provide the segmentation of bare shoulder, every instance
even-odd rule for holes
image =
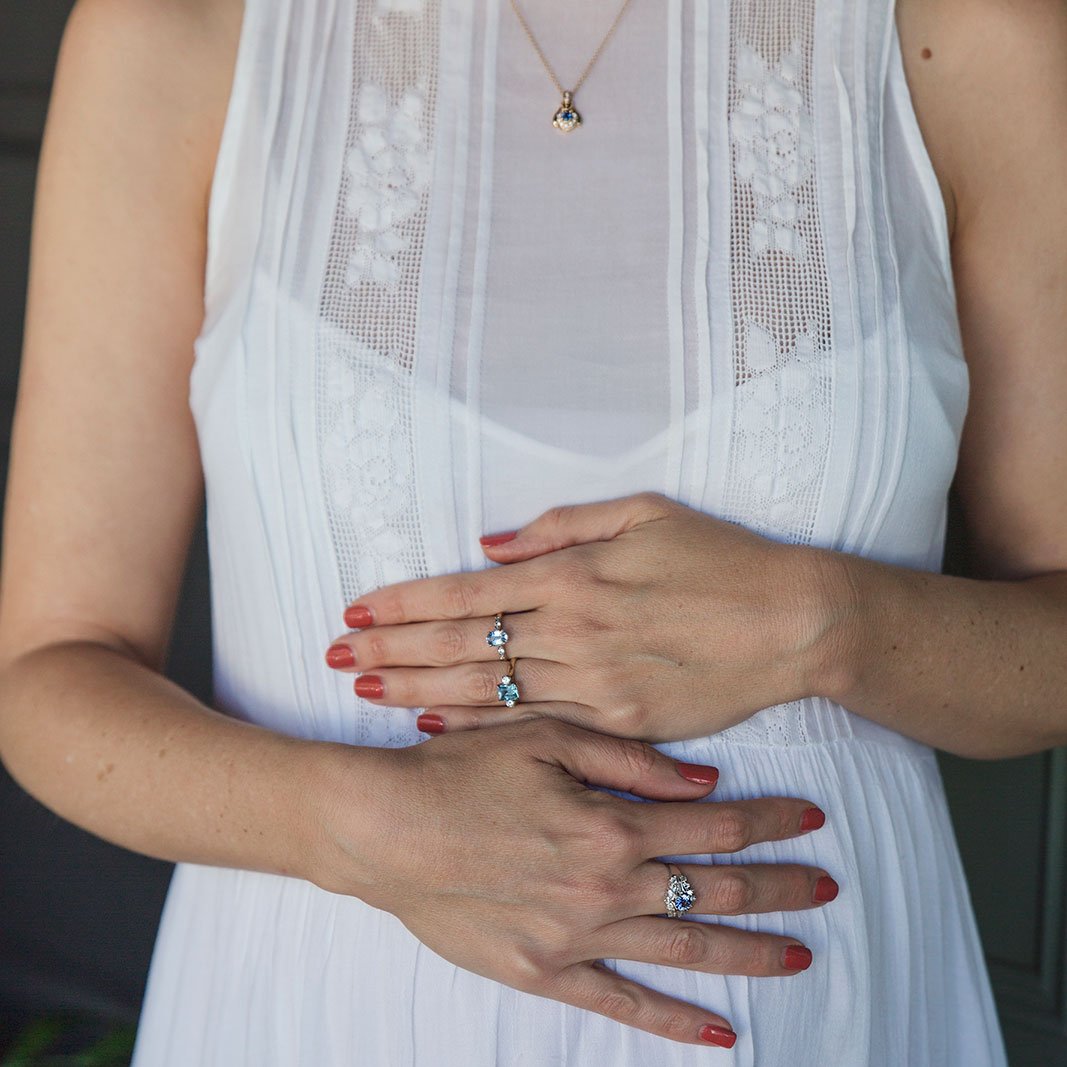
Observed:
[[[1067,198],[1063,194],[1067,160],[1067,0],[898,0],[898,24],[909,82],[927,147],[954,206],[952,258],[958,310],[971,384],[956,481],[981,569],[988,575],[1013,578],[1067,568],[1067,555],[1062,532],[1067,524],[1067,491],[1060,467],[1067,444],[1067,371],[1063,338],[1067,335]]]
[[[976,210],[989,191],[1026,159],[1026,166],[1037,172],[1057,152],[1062,163],[1067,110],[1067,0],[897,0],[897,21],[907,77],[924,136],[955,224],[957,214]]]
[[[163,662],[186,554],[200,509],[204,480],[188,398],[195,339],[203,322],[207,200],[232,81],[243,8],[237,0],[77,0],[64,30],[41,147],[33,209],[24,339],[13,422],[5,503],[0,608],[0,660],[56,640],[105,639],[156,666]]]
[[[54,97],[60,106],[72,111],[96,109],[112,113],[123,125],[127,138],[146,145],[163,138],[186,157],[188,175],[204,187],[210,180],[229,97],[245,0],[76,0],[67,23],[57,63]]]

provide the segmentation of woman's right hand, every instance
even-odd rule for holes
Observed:
[[[776,976],[795,974],[810,962],[810,952],[787,937],[664,916],[668,870],[656,857],[735,852],[755,842],[793,838],[822,823],[820,811],[803,799],[769,797],[734,802],[690,803],[712,792],[716,770],[680,764],[645,743],[603,735],[547,719],[443,735],[405,749],[377,749],[382,776],[368,785],[362,762],[358,804],[342,784],[323,826],[327,848],[314,881],[327,890],[354,895],[397,916],[420,941],[458,966],[524,991],[565,1002],[677,1041],[732,1045],[735,1038],[726,1019],[623,978],[598,961],[607,958],[650,962],[722,974]],[[824,870],[795,864],[711,865],[680,864],[696,893],[693,914],[731,915],[815,907],[837,889]],[[591,786],[624,791],[657,803],[625,799]],[[373,815],[365,808],[368,797],[378,797]]]

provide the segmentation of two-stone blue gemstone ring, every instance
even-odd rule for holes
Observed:
[[[519,689],[514,678],[516,658],[510,658],[507,671],[503,674],[497,686],[497,698],[510,708],[514,706],[520,699]],[[504,628],[502,618],[503,613],[499,613],[495,616],[493,629],[487,634],[486,639],[488,645],[496,649],[500,660],[507,659],[506,645],[509,639],[509,634]]]

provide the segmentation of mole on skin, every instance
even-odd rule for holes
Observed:
[[[928,59],[932,58],[932,51],[928,47],[924,47],[921,52],[922,59]]]

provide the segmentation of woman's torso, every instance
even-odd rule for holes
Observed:
[[[321,659],[345,605],[370,588],[406,578],[484,566],[478,534],[524,523],[549,506],[653,489],[781,540],[825,546],[915,567],[939,568],[946,505],[968,390],[956,320],[944,206],[909,98],[890,2],[765,0],[719,5],[632,2],[575,99],[584,125],[565,135],[550,126],[558,96],[507,2],[471,5],[392,0],[354,4],[250,0],[211,201],[205,316],[189,395],[201,440],[209,508],[218,699],[236,713],[297,733],[379,745],[416,741],[412,713],[366,707]],[[551,3],[522,9],[564,84],[581,70],[616,12]],[[877,729],[822,700],[766,711],[721,737],[789,745]],[[249,655],[245,590],[271,589],[271,619]]]
[[[944,208],[907,91],[889,0],[733,0],[729,4],[634,0],[574,100],[585,123],[567,135],[550,126],[559,99],[506,0],[248,0],[235,78],[211,195],[206,310],[189,387],[206,480],[217,706],[295,735],[388,746],[416,743],[415,711],[366,705],[323,659],[346,605],[377,584],[486,565],[477,536],[521,524],[550,506],[652,489],[775,537],[936,570],[968,385],[955,316]],[[740,1035],[723,1061],[746,1067],[1004,1065],[1003,1048],[941,784],[931,750],[822,699],[769,709],[724,733],[664,748],[722,771],[715,796],[802,795],[827,810],[827,826],[798,840],[761,844],[719,861],[816,863],[841,882],[841,896],[825,909],[736,917],[735,924],[791,934],[813,949],[813,967],[789,979],[749,979],[615,960],[610,964],[655,988],[723,1013]],[[675,1065],[692,1062],[693,1049],[497,984],[436,957],[389,914],[293,878],[179,864],[160,928],[138,1038],[136,1067],[311,1067]],[[554,1],[522,5],[537,38],[566,85],[584,66],[617,10]]]

